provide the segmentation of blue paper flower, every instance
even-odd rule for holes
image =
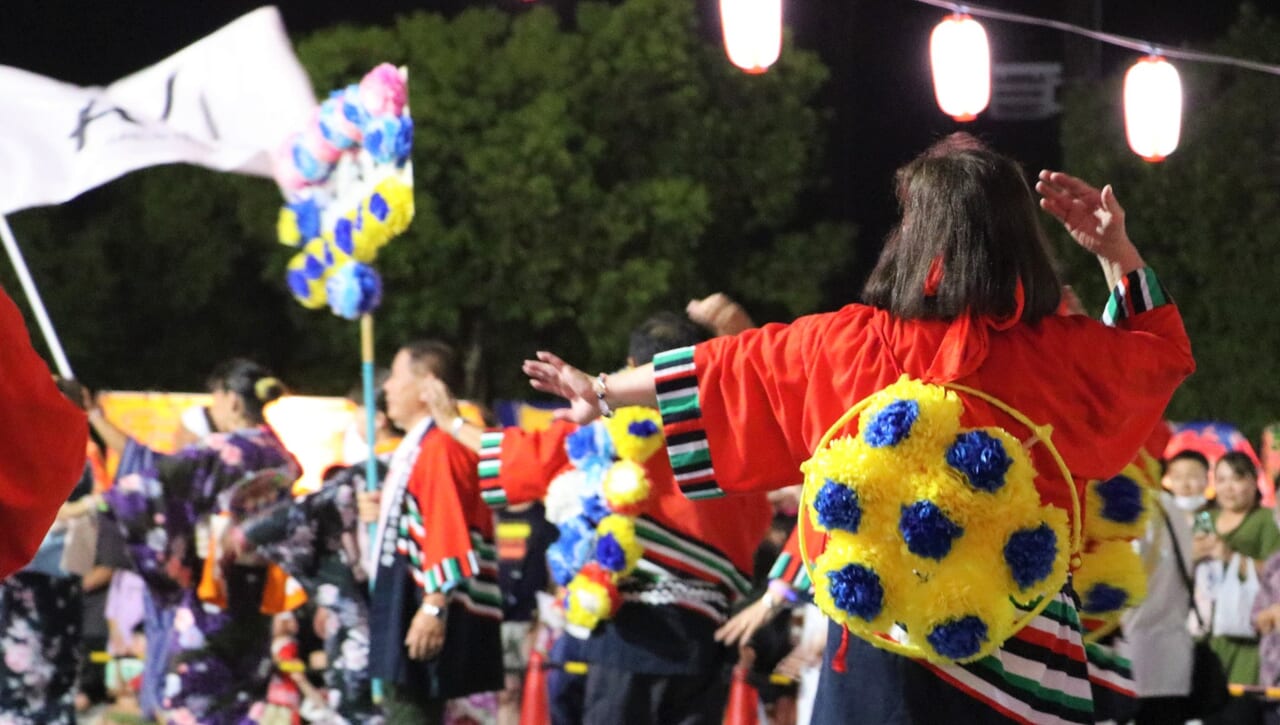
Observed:
[[[334,314],[349,320],[354,320],[365,314],[374,310],[381,302],[382,286],[380,277],[372,267],[358,262],[348,262],[334,272],[326,282],[326,291],[329,304]]]
[[[1010,536],[1003,549],[1003,555],[1015,582],[1024,589],[1042,581],[1051,573],[1058,550],[1057,534],[1046,524],[1041,524],[1038,528],[1016,531]]]
[[[941,559],[949,553],[952,547],[953,540],[963,534],[963,528],[952,522],[941,509],[931,501],[922,500],[901,508],[899,529],[908,548],[914,555],[934,559]]]
[[[332,95],[341,98],[342,104],[341,108],[345,118],[356,126],[362,128],[368,122],[370,115],[359,99],[359,84],[352,84],[339,91],[334,91]]]
[[[369,200],[369,211],[378,222],[383,222],[387,219],[390,209],[389,205],[380,192],[374,192]]]
[[[327,271],[328,267],[324,260],[309,254],[305,256],[302,272],[305,277],[310,280],[317,280],[322,279]]]
[[[344,217],[337,220],[334,226],[333,241],[336,247],[347,256],[354,255],[355,247],[353,235],[354,225],[350,219]]]
[[[612,462],[615,455],[611,439],[605,426],[601,423],[595,422],[572,433],[566,440],[566,451],[571,463],[578,468],[587,468],[585,464],[588,460],[597,459]]]
[[[347,105],[338,91],[332,96],[321,103],[318,118],[319,129],[324,138],[337,149],[350,149],[360,140],[357,135],[363,126],[353,123],[349,120],[345,107]]]
[[[896,445],[909,436],[912,427],[919,415],[919,404],[913,400],[897,400],[882,408],[867,425],[864,434],[864,440],[872,447],[883,447]]]
[[[857,533],[862,513],[857,492],[828,478],[814,500],[814,506],[819,524],[828,529],[837,529]]]
[[[970,615],[937,625],[925,638],[938,654],[951,659],[962,659],[975,655],[987,640],[988,630],[987,626],[980,618]]]
[[[1128,594],[1125,590],[1101,583],[1095,583],[1084,595],[1082,607],[1086,612],[1094,614],[1101,614],[1120,610],[1125,606],[1129,598]]]
[[[1127,476],[1119,475],[1096,485],[1095,489],[1103,501],[1101,516],[1111,521],[1124,524],[1132,523],[1138,520],[1145,508],[1143,491],[1139,484]]]
[[[612,533],[608,533],[598,539],[596,547],[596,559],[607,571],[620,572],[626,567],[626,554],[624,550],[614,537]]]
[[[982,430],[962,432],[947,451],[946,458],[948,464],[965,475],[971,485],[987,492],[995,492],[1004,485],[1004,477],[1012,462],[1001,441]]]
[[[633,421],[629,424],[627,429],[629,434],[641,438],[649,438],[659,433],[661,429],[653,420],[647,419]]]
[[[868,621],[872,620],[879,615],[883,607],[884,592],[879,576],[870,568],[857,564],[849,564],[839,570],[829,574],[829,592],[836,606],[848,613]]]
[[[304,147],[300,144],[294,144],[292,151],[292,160],[297,170],[304,180],[311,183],[323,182],[333,170],[333,165],[325,163],[319,160]]]
[[[288,204],[289,208],[293,211],[302,243],[321,235],[320,227],[321,223],[320,209],[314,199],[310,198]]]
[[[582,497],[583,509],[582,515],[590,522],[592,526],[597,525],[606,517],[613,513],[599,493]]]
[[[553,577],[559,585],[565,586],[590,558],[593,548],[595,534],[593,525],[581,516],[575,516],[559,525],[559,538],[548,548],[547,559]]]
[[[289,270],[286,275],[286,282],[291,292],[295,297],[306,298],[310,296],[311,292],[310,281],[306,275],[300,270]]]
[[[405,115],[396,117],[382,116],[371,119],[364,127],[364,146],[376,162],[381,164],[394,163],[400,164],[407,159],[412,150],[413,134],[413,121]]]

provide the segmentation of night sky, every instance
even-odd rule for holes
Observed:
[[[895,215],[888,182],[893,170],[939,135],[963,126],[1035,169],[1060,163],[1057,121],[1003,122],[981,119],[971,124],[957,124],[936,109],[930,84],[927,54],[928,34],[945,12],[906,0],[789,0],[785,14],[797,45],[818,51],[833,73],[821,102],[832,109],[827,172],[830,183],[819,204],[821,215],[857,222],[864,240],[882,237]],[[0,15],[0,62],[82,85],[104,84],[163,57],[263,3],[250,0],[183,2],[172,0],[126,0],[91,3],[80,0],[5,0]],[[1173,45],[1208,42],[1226,30],[1239,3],[1227,0],[1093,0],[991,0],[983,5],[1088,24],[1094,11],[1100,12],[1102,29]],[[1134,53],[1075,41],[1076,56],[1070,56],[1070,37],[1056,31],[985,20],[995,61],[1060,61],[1066,57],[1093,59],[1105,74],[1133,61]],[[290,31],[295,37],[335,23],[377,24],[418,8],[452,13],[475,3],[461,0],[377,0],[361,3],[322,0],[292,0],[279,3]],[[697,0],[703,7],[709,42],[717,42],[715,0]],[[576,0],[541,0],[568,14]],[[1280,1],[1257,2],[1263,12],[1280,14]],[[519,11],[520,0],[499,0],[489,3]],[[1076,63],[1067,73],[1090,71]],[[863,244],[864,254],[874,253],[874,245]]]

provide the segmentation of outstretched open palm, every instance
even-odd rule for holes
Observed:
[[[1087,251],[1104,258],[1113,258],[1126,249],[1130,244],[1125,227],[1125,213],[1118,201],[1111,186],[1107,185],[1100,190],[1077,178],[1065,173],[1045,170],[1040,172],[1035,189],[1041,195],[1040,206],[1061,221],[1076,242]]]
[[[569,364],[550,352],[538,351],[536,360],[525,360],[522,367],[523,371],[530,379],[530,384],[534,389],[564,398],[571,404],[568,410],[557,410],[554,416],[558,419],[566,419],[581,424],[587,424],[599,417],[600,413],[597,397],[590,376]]]

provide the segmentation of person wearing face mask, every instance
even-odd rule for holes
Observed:
[[[1255,567],[1260,576],[1264,573],[1265,561],[1280,549],[1280,531],[1270,512],[1261,507],[1256,467],[1246,454],[1234,451],[1226,454],[1219,460],[1214,470],[1217,508],[1210,511],[1213,528],[1210,532],[1197,531],[1193,539],[1193,555],[1196,560],[1215,560],[1227,563],[1238,554],[1246,558],[1242,565]],[[1257,638],[1230,637],[1214,633],[1210,638],[1210,645],[1221,661],[1230,683],[1254,685],[1259,684],[1260,664],[1259,642]],[[1226,708],[1207,723],[1249,723],[1262,722],[1261,704],[1245,697],[1232,697]]]
[[[1163,480],[1164,488],[1172,493],[1172,506],[1183,513],[1189,525],[1193,523],[1195,515],[1206,507],[1208,500],[1205,495],[1210,467],[1208,459],[1198,451],[1190,450],[1183,450],[1169,459]]]

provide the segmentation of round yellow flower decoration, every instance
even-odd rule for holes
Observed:
[[[1036,602],[1039,608],[1064,585],[1074,540],[1066,512],[1041,504],[1032,460],[1020,439],[1000,428],[961,429],[962,402],[954,391],[904,378],[854,407],[828,431],[817,451],[801,468],[805,476],[805,506],[815,528],[828,534],[826,548],[811,565],[816,604],[833,620],[876,645],[940,663],[972,661],[992,652],[1040,609],[1027,614],[1014,603]],[[857,435],[830,440],[856,414],[858,419]],[[1049,446],[1047,429],[1035,429],[1042,443]]]
[[[1143,536],[1154,500],[1154,490],[1143,484],[1147,474],[1136,465],[1130,464],[1119,475],[1104,481],[1090,481],[1086,486],[1086,513],[1084,530],[1087,538],[1094,540],[1133,539]]]

